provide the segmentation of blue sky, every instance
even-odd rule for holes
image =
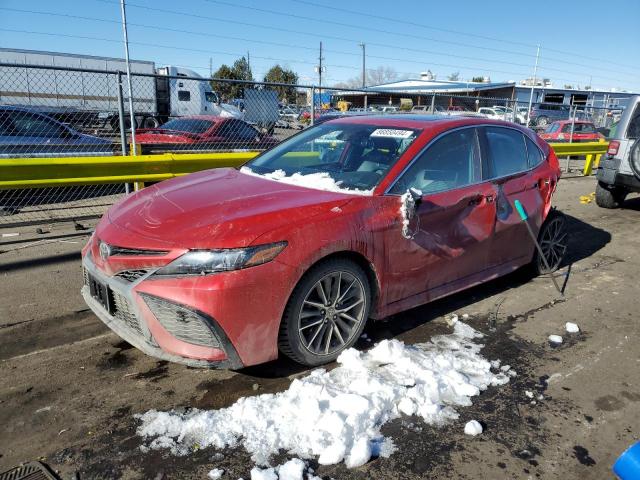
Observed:
[[[260,79],[269,67],[277,63],[296,70],[302,83],[315,83],[319,41],[323,41],[326,85],[360,75],[361,63],[360,43],[366,43],[367,68],[392,67],[402,77],[418,78],[420,72],[429,69],[443,79],[455,71],[464,79],[486,74],[494,81],[523,79],[532,74],[537,43],[542,46],[539,75],[552,79],[555,85],[588,85],[590,81],[594,88],[620,87],[640,92],[640,30],[637,26],[640,10],[640,0],[518,2],[514,0],[437,2],[430,1],[332,0],[186,0],[179,2],[164,0],[127,0],[131,58],[195,68],[201,74],[208,76],[210,57],[215,68],[249,52],[254,76]],[[61,0],[54,2],[42,0],[0,0],[0,47],[123,57],[119,4],[117,0]],[[34,12],[51,12],[59,15],[42,15]]]

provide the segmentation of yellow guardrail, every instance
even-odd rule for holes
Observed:
[[[585,163],[582,174],[586,176],[591,175],[593,168],[598,166],[600,160],[603,154],[607,152],[609,143],[605,141],[599,142],[562,143],[549,143],[550,146],[554,151],[558,157],[571,156],[585,156]]]
[[[240,166],[256,156],[260,152],[234,152],[228,153],[177,154],[173,153],[131,156],[42,158],[28,158],[0,159],[0,189],[43,187],[112,183],[155,182],[211,168],[230,167]]]
[[[29,158],[0,159],[0,189],[44,187],[109,183],[134,183],[155,182],[211,168],[230,167],[238,167],[255,157],[260,152],[227,152],[223,153],[198,153],[184,154],[172,153],[131,156],[93,157]],[[591,142],[587,143],[550,143],[557,156],[586,156],[583,174],[588,176],[608,148],[608,142]],[[292,152],[297,164],[303,160],[299,156],[317,157],[317,152]]]

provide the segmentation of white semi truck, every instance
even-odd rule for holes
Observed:
[[[126,77],[126,65],[124,59],[39,51],[0,48],[0,104],[17,105],[32,108],[80,128],[97,127],[109,127],[115,130],[119,129],[119,118],[118,71],[122,80],[122,92],[126,127],[130,126]],[[132,83],[134,115],[137,127],[154,128],[165,122],[169,117],[189,115],[217,115],[243,118],[243,113],[233,105],[220,104],[218,96],[212,89],[209,81],[190,69],[172,66],[157,67],[152,61],[130,60]]]

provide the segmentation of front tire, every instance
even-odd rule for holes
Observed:
[[[562,213],[556,210],[551,210],[541,227],[538,237],[538,241],[548,265],[549,269],[536,248],[532,264],[534,271],[537,275],[543,275],[555,272],[561,266],[567,251],[568,237],[566,216]]]
[[[348,259],[337,258],[322,262],[311,268],[303,277],[295,288],[286,307],[279,335],[279,347],[281,352],[296,362],[309,366],[316,366],[334,361],[341,352],[354,345],[363,330],[369,314],[371,301],[370,285],[367,275],[361,267]]]
[[[610,187],[608,188],[599,182],[597,183],[596,190],[596,203],[599,207],[609,209],[617,208],[623,203],[628,191],[615,187]]]

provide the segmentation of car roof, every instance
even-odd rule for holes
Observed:
[[[514,128],[522,129],[513,123],[499,120],[492,120],[487,118],[470,115],[459,114],[453,115],[431,115],[413,114],[409,114],[345,116],[330,120],[327,123],[371,124],[390,127],[399,127],[423,129],[428,127],[435,128],[443,128],[470,125],[493,124],[491,125],[508,126]]]
[[[576,120],[572,123],[576,124],[593,124],[593,122],[592,121],[584,120]],[[567,119],[563,119],[565,120],[558,120],[552,123],[565,124],[570,124],[573,122],[572,121]]]

